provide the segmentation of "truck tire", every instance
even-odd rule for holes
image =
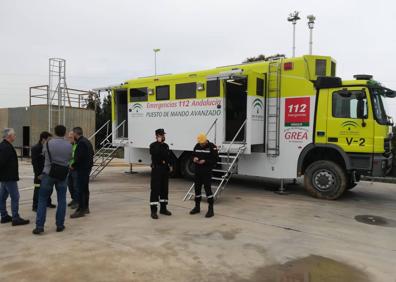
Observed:
[[[338,198],[343,194],[347,187],[348,181],[347,176],[345,172],[337,163],[330,161],[324,160],[316,161],[309,165],[306,170],[304,176],[304,184],[305,188],[310,195],[317,198],[330,200],[334,200]]]
[[[180,170],[183,177],[187,179],[193,179],[195,174],[195,171],[194,164],[192,161],[191,155],[190,154],[186,154],[181,160],[181,168]]]
[[[171,165],[173,169],[170,171],[169,176],[172,178],[176,178],[180,176],[180,162],[178,158],[172,154],[170,161],[170,167]]]

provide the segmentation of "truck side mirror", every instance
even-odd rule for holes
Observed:
[[[362,119],[362,127],[365,127],[366,125],[365,119],[367,119],[367,116],[365,115],[366,101],[365,103],[364,98],[359,98],[358,96],[357,107],[357,117],[361,119]],[[365,97],[365,95],[364,91],[363,93]]]

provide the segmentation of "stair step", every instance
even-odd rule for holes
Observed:
[[[219,157],[222,158],[227,158],[234,159],[237,157],[233,155],[229,155],[219,154]]]
[[[219,178],[221,177],[212,177],[212,180],[222,181],[225,179],[223,177]]]
[[[226,173],[229,171],[226,170],[216,169],[211,170],[214,172],[219,172]]]
[[[217,164],[226,165],[230,165],[233,163],[229,162],[217,162]]]

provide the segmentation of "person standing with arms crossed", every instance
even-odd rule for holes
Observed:
[[[216,164],[218,157],[218,150],[216,145],[208,141],[206,135],[202,133],[200,133],[197,138],[198,143],[194,147],[192,155],[193,161],[195,165],[195,177],[194,181],[195,185],[195,206],[190,212],[191,215],[195,214],[200,213],[200,205],[202,197],[201,193],[203,184],[207,198],[208,206],[208,210],[205,216],[207,218],[214,217],[214,196],[211,187],[212,169]]]
[[[170,154],[169,146],[165,142],[165,132],[163,128],[155,130],[156,141],[150,144],[150,152],[152,160],[151,169],[152,167],[151,176],[151,188],[150,199],[151,219],[158,219],[157,211],[158,207],[158,203],[160,203],[160,214],[171,216],[171,212],[167,210],[168,198],[169,181],[170,161]]]
[[[19,181],[19,171],[17,154],[12,144],[16,139],[15,129],[9,128],[4,129],[2,134],[3,140],[0,144],[0,205],[1,223],[3,224],[11,222],[13,226],[24,225],[29,224],[29,220],[26,220],[20,217],[19,212],[19,200],[20,196],[17,181]],[[11,198],[11,202],[12,218],[8,213],[6,207],[6,201],[9,195]]]

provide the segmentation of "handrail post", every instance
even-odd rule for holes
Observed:
[[[235,141],[237,137],[241,131],[245,126],[247,122],[247,119],[245,119],[245,120],[241,126],[238,130],[227,149],[227,156],[229,160],[229,156],[231,148]],[[245,133],[245,139],[246,137],[246,131]]]
[[[216,118],[214,122],[213,122],[208,130],[207,129],[206,135],[208,136],[211,131],[213,128],[214,125],[215,127],[215,134],[214,138],[215,142],[216,145],[217,131],[217,122],[218,118]]]
[[[218,119],[216,119],[215,124],[215,144],[217,144],[217,123]]]

